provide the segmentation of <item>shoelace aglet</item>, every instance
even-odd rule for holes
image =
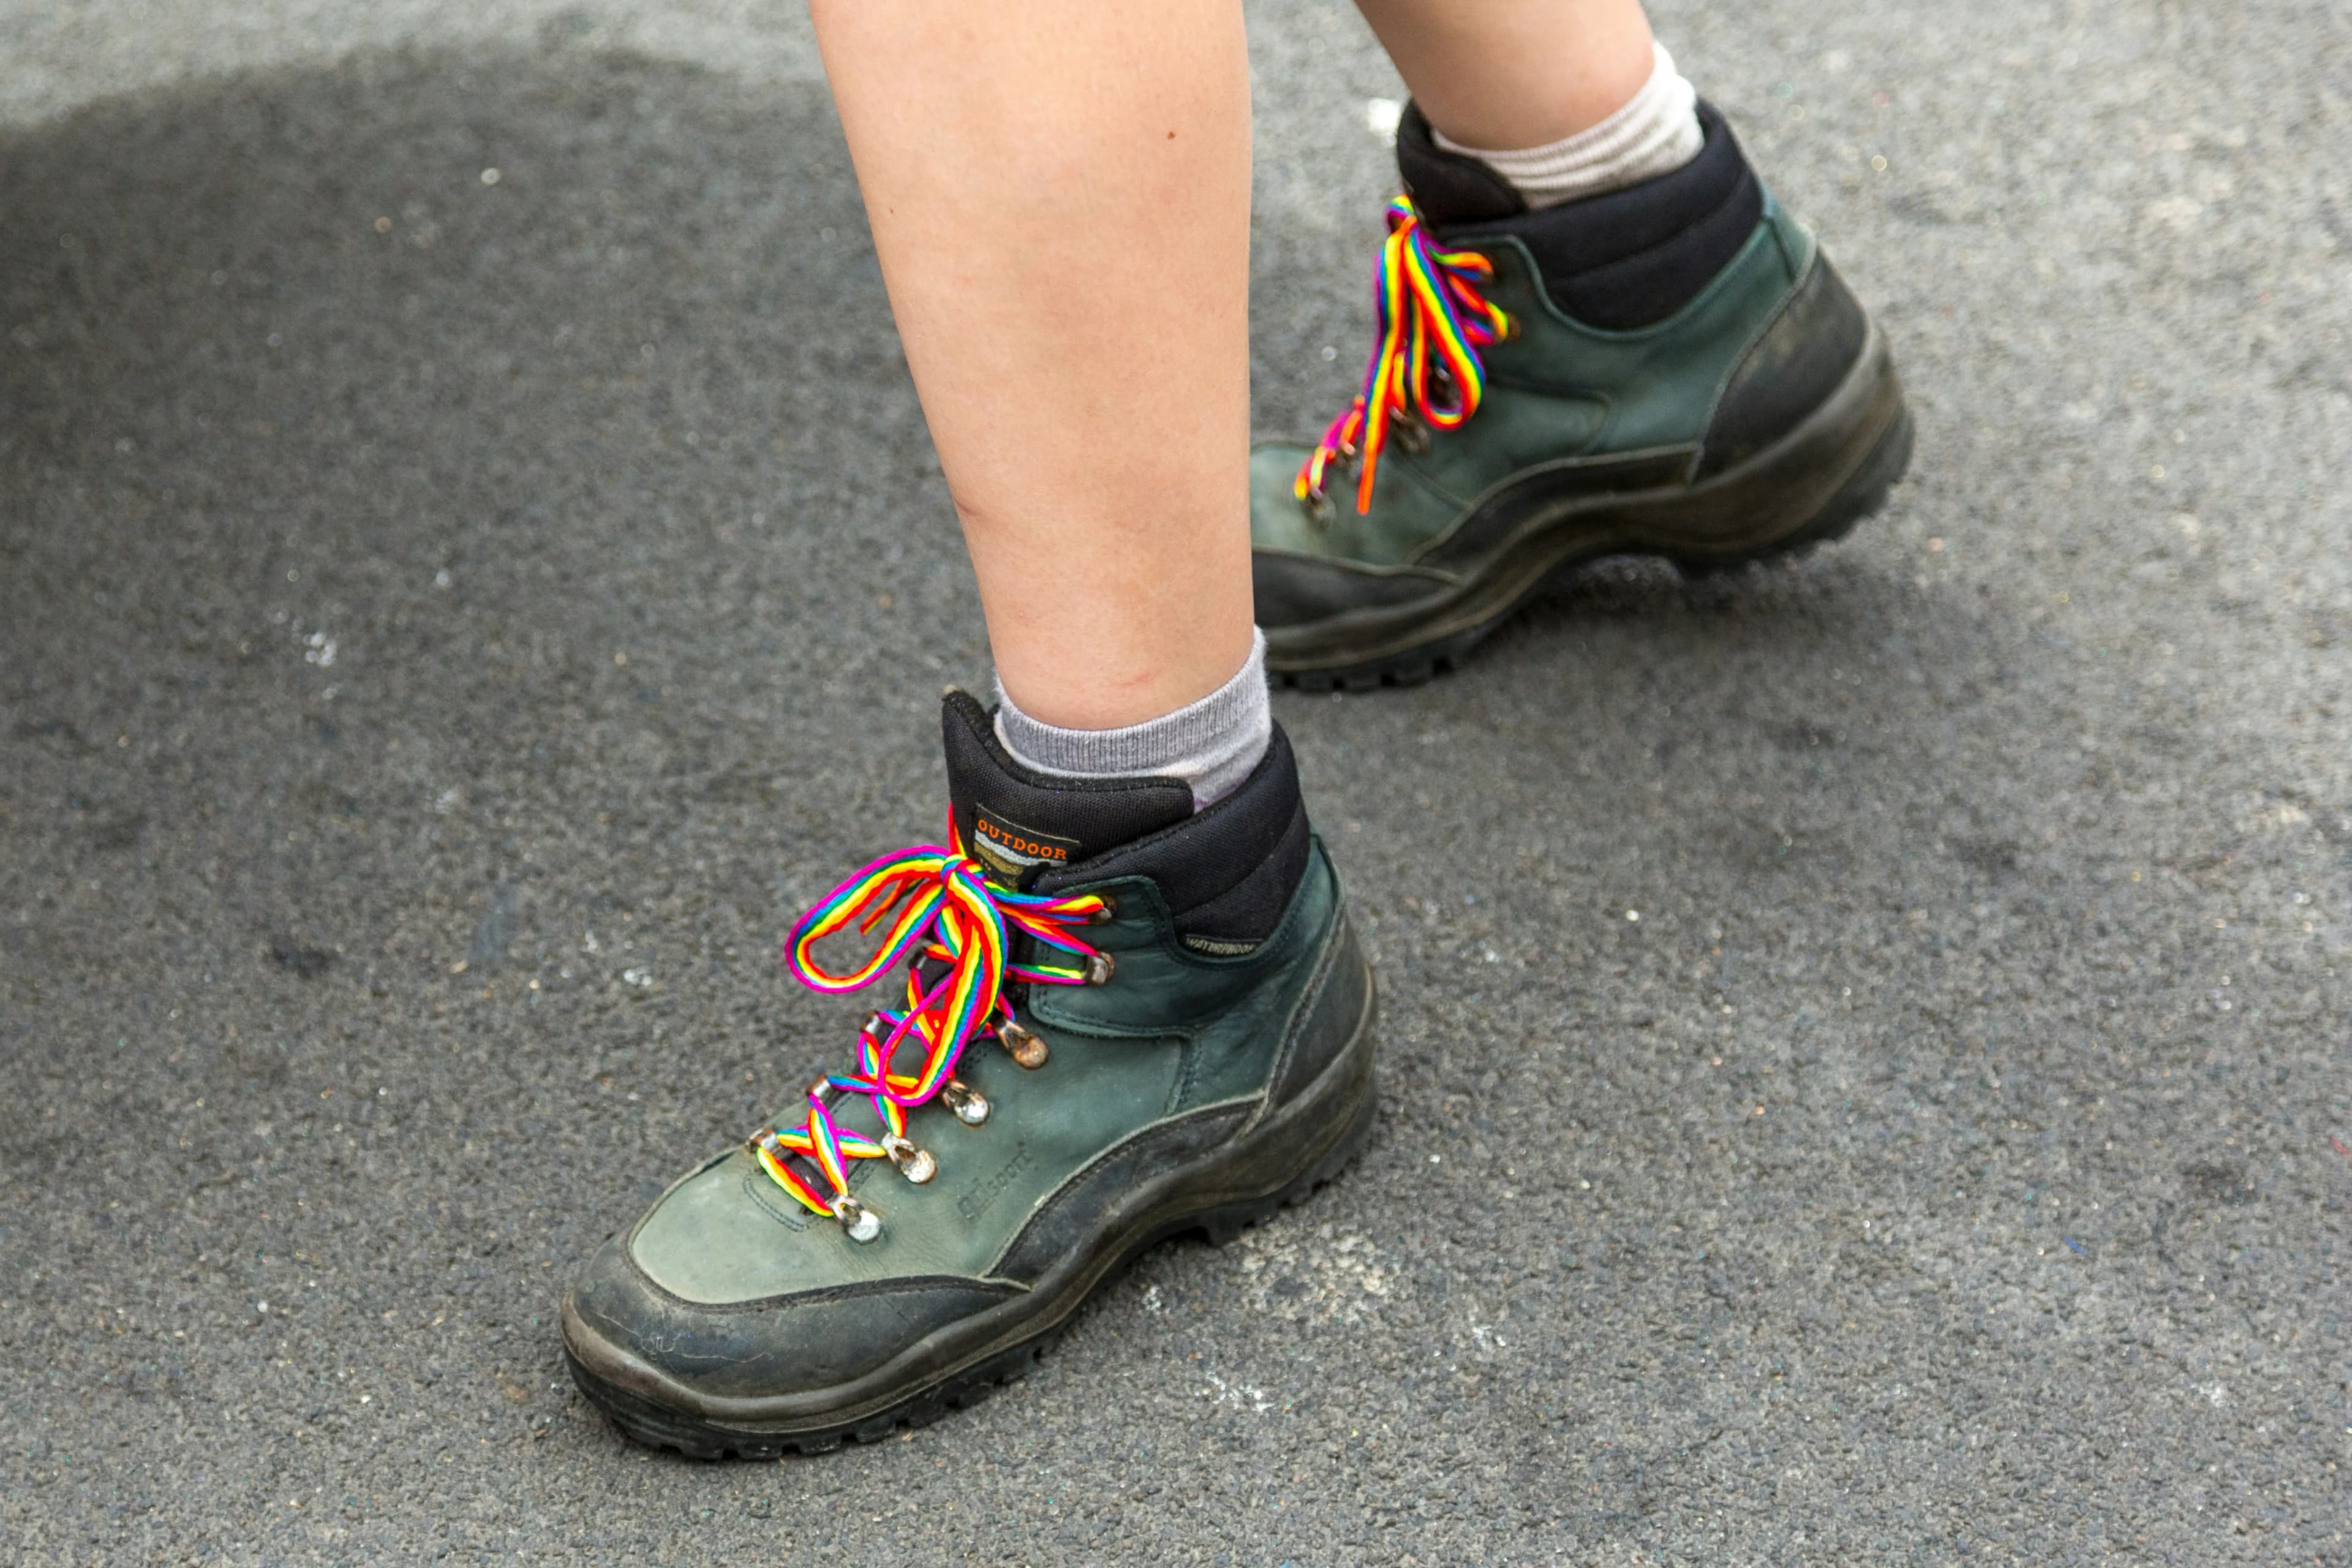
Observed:
[[[922,1184],[930,1182],[938,1172],[937,1161],[931,1153],[905,1138],[895,1134],[885,1136],[881,1141],[882,1146],[902,1175],[912,1184]]]
[[[835,1197],[831,1206],[832,1213],[853,1242],[869,1243],[878,1237],[882,1230],[881,1217],[850,1194],[843,1194]]]
[[[977,1127],[987,1121],[991,1109],[990,1102],[985,1097],[958,1079],[951,1078],[941,1090],[940,1098],[944,1100],[960,1121],[968,1126]]]
[[[1024,1068],[1033,1070],[1042,1067],[1048,1058],[1048,1047],[1045,1039],[1018,1022],[1007,1021],[999,1026],[996,1037],[1013,1059]]]

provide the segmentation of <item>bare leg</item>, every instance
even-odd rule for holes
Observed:
[[[1653,67],[1652,33],[1639,0],[1356,0],[1433,127],[1463,144],[1484,148],[1527,148],[1553,142],[1598,124],[1628,102],[1648,79]]]
[[[1247,660],[1253,638],[1248,525],[1247,270],[1250,137],[1246,55],[1237,0],[1167,0],[1147,6],[1085,0],[812,0],[812,13],[870,218],[901,338],[970,545],[1000,679],[1022,710],[1057,726],[1101,730],[1158,717],[1215,690]]]

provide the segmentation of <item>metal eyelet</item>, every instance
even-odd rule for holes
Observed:
[[[1307,497],[1300,500],[1299,504],[1311,524],[1320,527],[1327,527],[1336,513],[1336,506],[1323,489],[1318,488],[1309,492]]]
[[[746,1140],[746,1148],[756,1152],[764,1152],[772,1160],[781,1163],[787,1153],[772,1128],[762,1130]]]
[[[1502,342],[1515,342],[1523,335],[1523,326],[1519,316],[1506,314],[1500,334]]]
[[[997,1028],[997,1038],[1014,1061],[1024,1068],[1034,1070],[1043,1066],[1048,1058],[1048,1047],[1044,1038],[1017,1022],[1007,1021]]]
[[[831,1206],[832,1213],[853,1242],[869,1243],[879,1237],[883,1227],[880,1216],[861,1204],[856,1197],[844,1194],[835,1198]]]
[[[941,1091],[941,1097],[960,1121],[968,1126],[977,1127],[987,1121],[991,1110],[990,1102],[985,1097],[958,1079],[951,1078]]]
[[[1115,961],[1110,953],[1097,952],[1087,955],[1085,968],[1085,980],[1087,984],[1097,985],[1108,984],[1115,973]]]
[[[922,1184],[930,1182],[938,1173],[937,1161],[931,1153],[901,1136],[887,1133],[880,1141],[883,1148],[901,1174],[912,1184]]]
[[[1426,452],[1430,444],[1428,430],[1418,420],[1399,415],[1391,421],[1391,427],[1395,432],[1400,445],[1409,453],[1416,455]]]

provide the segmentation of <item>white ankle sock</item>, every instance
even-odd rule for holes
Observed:
[[[1175,777],[1192,786],[1197,809],[1204,808],[1239,787],[1264,755],[1270,742],[1271,714],[1264,665],[1265,642],[1260,631],[1242,668],[1219,689],[1171,713],[1138,724],[1109,730],[1068,729],[1045,723],[1021,711],[998,682],[995,734],[1014,760],[1038,772],[1084,778]]]
[[[1477,159],[1508,182],[1533,210],[1627,187],[1681,167],[1696,156],[1705,140],[1695,112],[1696,89],[1676,69],[1665,47],[1654,42],[1654,59],[1652,76],[1630,101],[1601,123],[1555,142],[1525,150],[1492,151],[1464,146],[1436,131],[1433,140],[1441,149]]]

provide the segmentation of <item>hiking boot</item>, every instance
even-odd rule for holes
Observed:
[[[845,1063],[772,1123],[687,1174],[583,1267],[562,1307],[566,1357],[579,1386],[633,1437],[706,1458],[816,1451],[928,1421],[1025,1371],[1087,1297],[1156,1241],[1190,1231],[1221,1241],[1334,1175],[1367,1137],[1372,1119],[1372,983],[1330,865],[1307,821],[1292,752],[1278,725],[1266,755],[1237,792],[1196,814],[1189,786],[1171,779],[1085,781],[1034,773],[1007,756],[979,703],[952,692],[943,715],[951,803],[949,841],[876,860],[805,917],[787,945],[787,965],[818,990],[845,993],[901,969],[906,995],[843,1042]],[[816,945],[841,931],[881,933],[874,956],[841,973],[825,967]]]
[[[1880,504],[1908,462],[1912,428],[1886,342],[1807,231],[1780,208],[1746,161],[1721,114],[1702,101],[1703,149],[1688,165],[1631,188],[1534,212],[1483,163],[1439,149],[1419,109],[1408,105],[1396,145],[1406,194],[1391,204],[1377,290],[1381,336],[1358,400],[1317,445],[1261,444],[1251,465],[1255,602],[1272,669],[1302,686],[1354,688],[1421,679],[1459,658],[1560,570],[1607,553],[1651,552],[1698,572],[1799,551],[1844,533]]]

